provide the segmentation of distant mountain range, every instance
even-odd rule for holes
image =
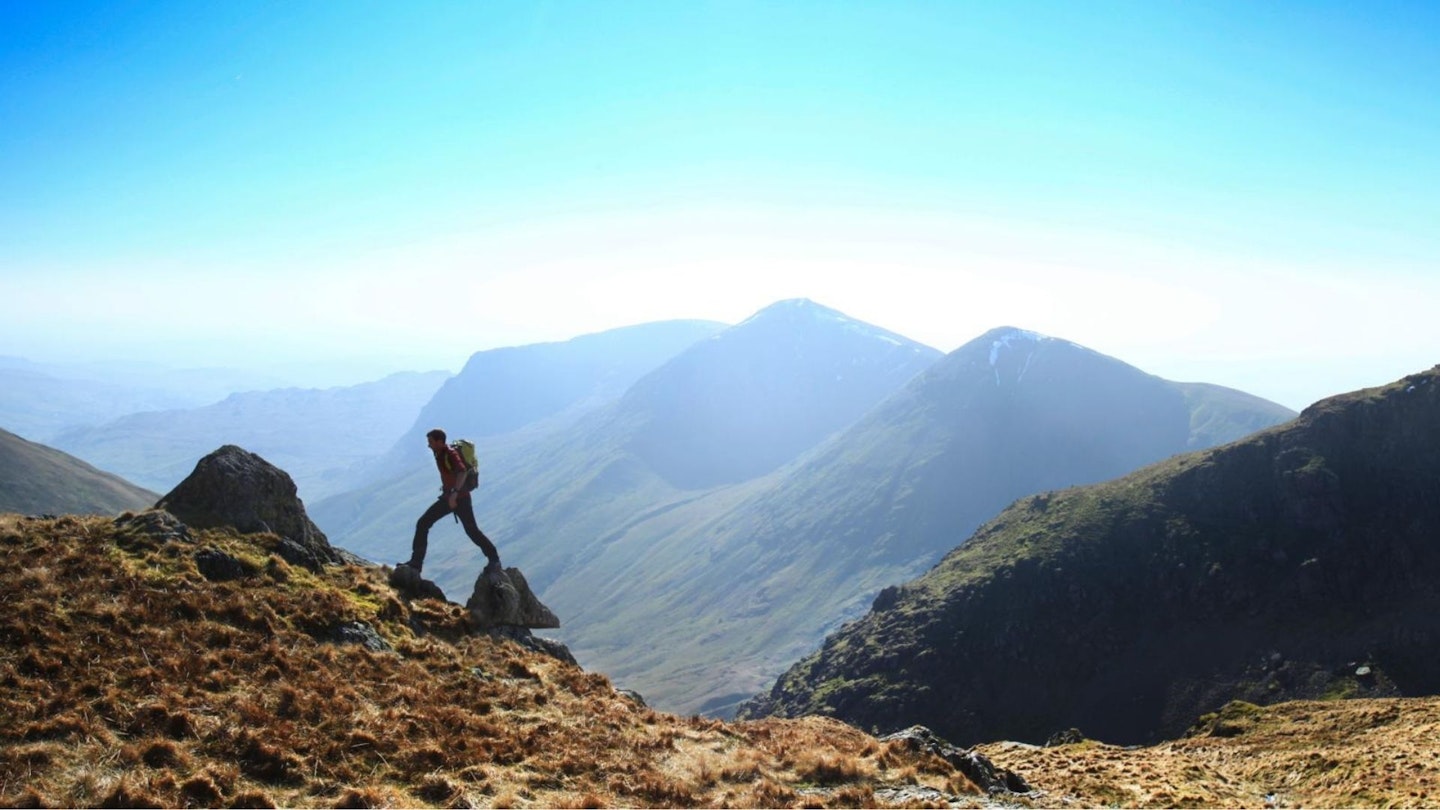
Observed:
[[[866,617],[838,631],[743,710],[743,716],[823,714],[882,731],[921,722],[959,743],[1003,738],[1042,743],[1053,733],[1076,726],[1089,736],[1116,742],[1143,742],[1183,732],[1191,719],[1235,699],[1264,704],[1294,698],[1435,694],[1440,683],[1440,424],[1439,367],[1386,386],[1322,400],[1290,422],[1228,445],[1169,459],[1109,482],[1033,495],[1014,502],[919,579],[880,592]]]
[[[303,498],[314,500],[355,486],[361,467],[383,454],[450,375],[438,372],[402,372],[371,383],[326,389],[289,388],[232,394],[218,403],[198,408],[135,413],[98,426],[77,428],[59,433],[52,442],[55,446],[156,491],[168,491],[192,471],[198,459],[223,445],[236,443],[264,456],[293,476]]]
[[[213,403],[237,391],[273,389],[285,384],[276,376],[217,368],[168,369],[141,363],[95,363],[81,364],[41,363],[10,356],[0,356],[0,425],[35,442],[49,443],[64,430],[101,424],[135,412],[193,408]]]
[[[111,515],[124,511],[148,508],[159,499],[158,495],[55,449],[29,441],[7,431],[0,430],[0,512],[15,512],[23,514],[88,514]]]
[[[482,441],[482,486],[476,512],[506,560],[522,561],[533,585],[562,616],[565,640],[581,657],[668,708],[725,714],[846,619],[859,615],[879,589],[918,574],[1012,500],[1029,493],[1112,477],[1189,448],[1227,441],[1295,415],[1278,405],[1216,386],[1171,383],[1061,340],[1013,329],[997,329],[947,355],[806,300],[780,302],[695,344],[642,377],[617,401],[549,431],[512,432]],[[414,520],[438,491],[433,467],[318,504],[311,512],[335,544],[386,562],[407,555]],[[441,524],[433,534],[426,571],[451,593],[464,592],[481,565],[467,541]]]

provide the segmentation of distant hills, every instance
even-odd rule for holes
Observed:
[[[0,430],[0,512],[15,512],[23,514],[88,514],[111,515],[127,510],[148,508],[159,499],[158,495],[55,449],[29,441],[7,431]]]
[[[291,474],[305,499],[315,500],[355,485],[361,467],[383,454],[450,375],[438,371],[397,373],[375,382],[325,389],[288,388],[231,394],[220,402],[197,408],[135,413],[98,426],[75,428],[59,433],[52,442],[58,447],[159,492],[169,490],[191,472],[199,458],[225,444],[242,445],[268,458]]]
[[[522,560],[532,583],[565,621],[564,639],[582,658],[669,708],[725,714],[844,620],[860,614],[879,588],[917,575],[1008,503],[1024,494],[1112,477],[1194,446],[1206,446],[1294,416],[1288,409],[1225,388],[1171,383],[1061,340],[1013,329],[994,330],[948,356],[807,300],[780,302],[690,347],[641,378],[616,402],[550,431],[499,435],[482,442],[482,485],[476,513],[506,559]],[[407,554],[414,520],[438,491],[431,468],[319,504],[311,512],[335,543],[387,562]],[[480,566],[467,541],[441,524],[433,534],[426,571],[450,592],[465,592]]]
[[[1071,726],[1110,742],[1142,742],[1182,733],[1193,717],[1236,699],[1265,704],[1295,698],[1435,694],[1440,683],[1440,460],[1440,372],[1440,367],[1386,386],[1334,397],[1307,408],[1297,419],[1228,445],[1163,461],[1112,481],[1025,497],[1008,507],[919,579],[880,592],[866,617],[836,632],[742,711],[745,716],[824,714],[867,728],[892,729],[921,721],[956,742],[1008,738],[1038,743]]]
[[[0,356],[0,426],[31,440],[49,444],[59,433],[72,428],[102,424],[134,412],[194,408],[213,403],[236,391],[271,389],[285,384],[275,376],[217,368],[168,369],[141,363],[99,363],[79,364],[41,363],[10,356]]]

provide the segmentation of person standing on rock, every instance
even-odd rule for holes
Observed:
[[[428,445],[434,455],[441,479],[441,496],[417,520],[410,560],[403,564],[421,573],[428,544],[428,532],[437,521],[449,514],[456,514],[468,537],[482,550],[488,561],[484,573],[501,570],[499,555],[494,545],[479,528],[474,515],[471,494],[464,489],[468,468],[459,451],[447,444],[446,432],[437,428],[429,431],[426,435]]]

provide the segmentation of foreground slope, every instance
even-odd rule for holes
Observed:
[[[114,519],[0,515],[0,588],[7,605],[0,617],[0,806],[760,806],[876,804],[918,788],[979,807],[978,789],[949,763],[899,744],[883,743],[834,721],[768,722],[736,726],[660,714],[618,693],[606,678],[493,637],[468,635],[460,606],[431,600],[403,603],[385,586],[381,569],[331,566],[318,575],[288,564],[274,552],[280,538],[221,530],[192,531],[160,511]],[[236,563],[236,580],[210,581],[204,560],[226,555]]]
[[[773,476],[690,499],[616,527],[600,549],[557,579],[547,599],[570,620],[564,636],[577,655],[669,708],[726,716],[841,624],[862,614],[879,589],[915,577],[1014,499],[1044,490],[1105,480],[1194,447],[1227,441],[1295,415],[1278,405],[1221,387],[1172,383],[1076,344],[1019,329],[1001,328],[989,331],[937,361],[836,435]],[[584,586],[587,581],[604,582],[603,590]]]
[[[920,579],[881,593],[867,616],[833,635],[745,709],[746,716],[824,714],[883,730],[922,720],[958,742],[1003,738],[1037,740],[1075,725],[1101,739],[1130,743],[1175,735],[1196,715],[1237,697],[1256,702],[1333,695],[1435,694],[1440,687],[1440,428],[1440,368],[1386,386],[1323,400],[1292,422],[1227,446],[1177,457],[1108,483],[1025,498],[1012,505]]]
[[[1440,698],[1418,698],[1294,701],[1263,707],[1237,701],[1199,719],[1184,737],[1150,746],[1124,746],[1083,739],[1043,747],[1009,742],[988,743],[975,747],[999,766],[1020,771],[1045,792],[1036,804],[1045,807],[1334,807],[1434,807],[1440,804],[1440,755],[1433,744],[1440,734]]]
[[[102,471],[62,451],[26,440],[7,431],[0,430],[0,511],[39,513],[115,514],[128,509],[144,508],[159,499],[157,494],[137,486],[116,475]]]

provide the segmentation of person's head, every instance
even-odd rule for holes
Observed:
[[[432,450],[442,448],[445,446],[447,435],[442,429],[436,428],[427,432],[426,436],[428,445]]]

